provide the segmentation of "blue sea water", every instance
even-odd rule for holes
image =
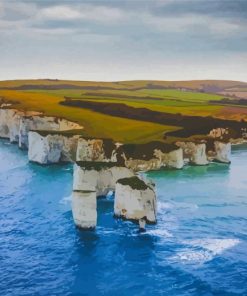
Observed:
[[[11,295],[133,295],[247,295],[247,146],[234,148],[231,165],[214,164],[204,167],[187,167],[182,170],[168,170],[149,173],[148,177],[155,181],[158,195],[158,225],[148,227],[146,233],[139,235],[136,224],[113,219],[113,197],[98,200],[98,226],[96,232],[80,232],[74,227],[70,204],[70,197],[72,185],[72,166],[59,166],[43,167],[28,163],[27,154],[5,140],[0,140],[0,295],[6,296]]]

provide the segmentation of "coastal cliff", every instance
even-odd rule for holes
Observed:
[[[116,154],[117,144],[115,144],[112,140],[108,139],[91,139],[79,138],[78,143],[76,155],[76,161],[87,161],[108,162],[117,162]]]
[[[24,149],[28,149],[29,145],[29,137],[28,135],[30,131],[66,131],[73,130],[82,129],[82,127],[76,123],[67,120],[62,118],[58,118],[49,116],[45,116],[41,113],[28,111],[28,112],[21,111],[14,109],[0,108],[0,137],[10,139],[10,142],[17,142],[20,148]]]
[[[5,107],[0,109],[0,137],[9,138],[11,142],[17,142],[22,149],[28,149],[29,160],[35,162],[42,164],[46,164],[63,162],[90,161],[115,163],[119,166],[125,167],[135,172],[157,170],[165,167],[169,168],[182,169],[187,160],[190,164],[199,165],[205,165],[214,160],[226,163],[230,163],[230,143],[233,139],[225,139],[233,136],[233,132],[226,128],[219,128],[210,131],[209,138],[213,140],[213,148],[208,149],[208,145],[207,141],[179,141],[174,144],[169,144],[162,142],[151,142],[144,144],[124,144],[116,143],[110,139],[85,138],[74,133],[70,134],[62,133],[68,131],[82,129],[82,127],[76,123],[64,119],[47,116],[37,112],[25,112]],[[246,131],[242,130],[243,140]],[[229,143],[227,146],[223,143]]]
[[[73,162],[75,159],[77,149],[77,145],[79,137],[78,135],[71,136],[66,136],[59,134],[51,134],[43,133],[39,131],[30,131],[28,135],[29,140],[29,144],[28,155],[29,161],[35,162],[41,164],[49,164],[63,162]]]
[[[211,161],[215,161],[229,164],[231,151],[232,134],[226,129],[219,128],[211,131],[208,137],[202,140],[178,141],[172,144],[156,141],[143,144],[125,144],[117,143],[109,139],[87,138],[80,135],[75,131],[83,128],[76,123],[63,119],[45,116],[36,112],[25,112],[13,109],[0,108],[0,137],[7,138],[13,143],[17,143],[21,149],[28,149],[28,160],[43,165],[65,162],[74,163],[72,203],[73,218],[76,226],[82,229],[94,229],[97,224],[97,197],[105,196],[110,192],[115,192],[114,211],[114,216],[139,222],[140,228],[144,228],[145,223],[156,223],[157,202],[154,188],[141,179],[138,173],[165,168],[182,169],[185,163],[196,165],[206,165]],[[247,132],[243,130],[243,139]]]
[[[194,165],[207,165],[209,162],[207,158],[206,151],[206,143],[198,142],[177,142],[176,144],[177,146],[182,148],[184,157],[184,159],[188,159],[188,162]]]
[[[137,172],[140,171],[158,170],[163,167],[167,167],[172,168],[181,169],[184,165],[182,149],[174,145],[164,143],[156,141],[158,142],[152,142],[145,144],[140,144],[138,145],[132,144],[120,146],[117,152],[119,162],[123,163],[127,167]]]

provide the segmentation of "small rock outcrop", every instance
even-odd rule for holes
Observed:
[[[148,185],[143,181],[136,176],[133,177],[121,179],[117,181],[116,188],[114,204],[114,212],[115,216],[120,217],[131,220],[139,221],[143,219],[150,223],[156,223],[156,196],[154,191],[152,187]]]
[[[41,164],[49,164],[63,162],[70,162],[75,161],[75,157],[77,148],[77,144],[79,136],[73,135],[75,136],[67,136],[60,134],[54,134],[50,132],[49,133],[37,131],[30,131],[28,135],[29,139],[29,143],[28,154],[29,161],[35,162]]]
[[[74,190],[72,196],[72,213],[75,225],[79,228],[82,229],[93,229],[96,227],[97,221],[97,205],[96,192],[94,191],[78,191]]]
[[[183,149],[183,153],[185,160],[186,158],[190,161],[188,162],[195,165],[207,165],[209,162],[207,158],[206,151],[206,144],[201,142],[178,142],[175,144]]]

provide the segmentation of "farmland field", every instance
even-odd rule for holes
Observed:
[[[191,81],[179,82],[145,81],[105,82],[91,82],[48,80],[25,80],[21,81],[0,81],[0,99],[4,102],[10,102],[14,104],[15,108],[32,111],[40,111],[47,115],[63,117],[81,124],[84,128],[83,134],[94,137],[98,137],[111,138],[116,141],[131,143],[142,143],[154,140],[163,140],[165,133],[181,129],[178,125],[162,124],[153,120],[144,120],[122,117],[120,113],[117,117],[103,112],[98,112],[89,108],[80,108],[60,103],[67,101],[74,101],[116,104],[120,104],[128,106],[132,108],[136,108],[138,112],[142,109],[171,114],[179,114],[185,116],[196,116],[205,117],[209,116],[220,119],[229,119],[238,121],[247,119],[247,108],[244,106],[238,106],[237,100],[235,104],[225,106],[223,103],[226,98],[224,94],[231,90],[241,88],[243,94],[246,90],[246,83],[227,81]]]

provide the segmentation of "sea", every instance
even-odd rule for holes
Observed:
[[[158,204],[158,225],[148,225],[145,233],[140,233],[136,224],[113,217],[114,195],[110,194],[104,198],[100,198],[97,203],[98,213],[97,227],[95,231],[80,231],[74,226],[71,209],[71,197],[73,173],[73,165],[40,166],[28,162],[27,153],[5,140],[0,140],[0,295],[5,296],[40,295],[44,296],[61,295],[92,295],[135,296],[154,295],[185,296],[193,295],[204,296],[217,295],[221,296],[240,295],[247,295],[247,145],[233,147],[231,165],[213,163],[206,166],[187,166],[181,170],[165,170],[147,173],[145,177],[152,180],[156,185]]]

